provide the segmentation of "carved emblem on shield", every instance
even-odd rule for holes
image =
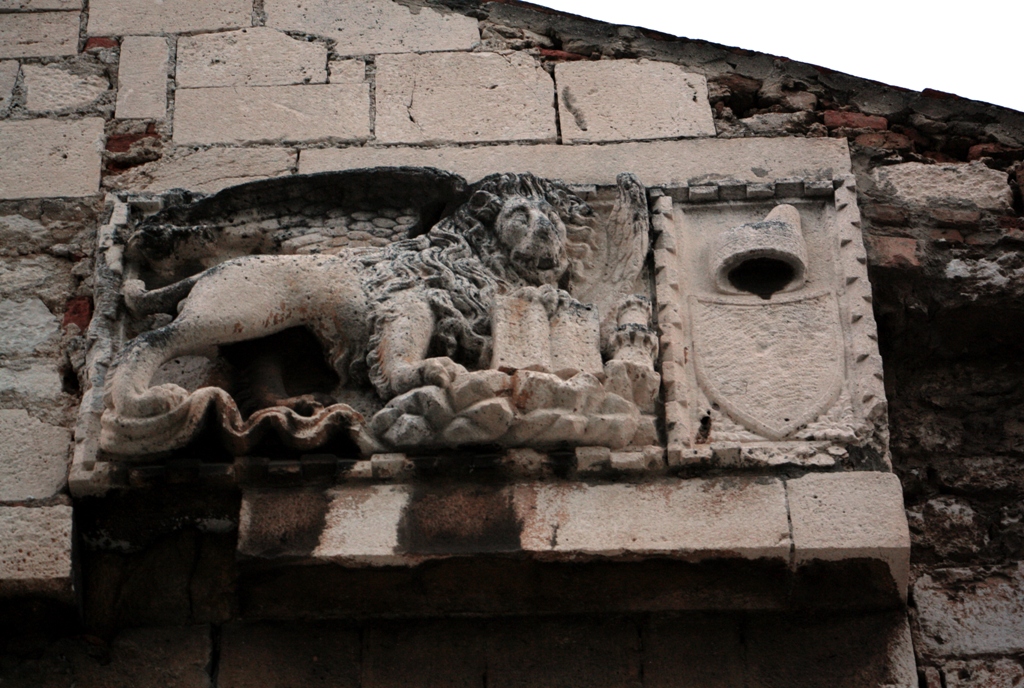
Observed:
[[[843,340],[834,296],[828,292],[755,303],[691,297],[694,363],[698,382],[711,400],[753,432],[770,439],[782,439],[832,406],[840,392],[843,380]]]

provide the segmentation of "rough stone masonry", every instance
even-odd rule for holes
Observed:
[[[911,92],[781,58],[538,10],[525,4],[468,0],[173,0],[0,0],[0,619],[0,681],[5,685],[411,685],[736,686],[1016,686],[1024,682],[1024,475],[1023,258],[1024,114],[934,91]],[[618,173],[631,172],[644,184],[655,239],[646,278],[659,330],[657,421],[643,446],[486,449],[425,459],[408,451],[358,455],[349,445],[219,459],[220,446],[203,436],[190,453],[131,463],[105,460],[87,412],[102,413],[105,335],[132,336],[167,324],[174,311],[126,321],[123,297],[106,287],[137,265],[126,232],[162,208],[170,215],[223,189],[263,179],[279,196],[228,208],[260,239],[282,256],[379,250],[439,219],[442,209],[413,202],[345,209],[297,204],[286,183],[298,175],[388,166],[433,167],[475,182],[497,171],[561,180],[605,218]],[[715,379],[741,387],[745,378],[688,377],[691,301],[667,308],[683,291],[708,302],[717,286],[695,282],[703,234],[756,225],[785,204],[797,208],[807,250],[771,254],[806,262],[808,285],[825,284],[816,260],[833,256],[844,321],[835,326],[851,344],[842,371],[870,370],[836,397],[872,421],[860,426],[839,412],[824,425],[851,433],[820,447],[791,435],[764,446],[756,424],[721,403],[757,391],[709,392]],[[181,251],[145,269],[196,270],[212,254]],[[229,351],[207,378],[222,386],[250,354]],[[302,338],[282,344],[303,360],[318,360],[317,342]],[[833,253],[826,229],[844,223]]]

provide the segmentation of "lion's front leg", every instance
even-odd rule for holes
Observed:
[[[448,387],[457,374],[466,372],[465,368],[446,357],[427,358],[435,324],[435,317],[428,303],[414,294],[394,299],[389,315],[378,326],[382,328],[376,354],[380,368],[380,377],[387,388],[381,390],[382,384],[378,384],[378,390],[384,398],[390,398],[416,388],[426,386]]]

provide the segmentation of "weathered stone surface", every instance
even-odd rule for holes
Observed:
[[[914,206],[955,205],[1008,213],[1012,205],[1012,195],[1005,172],[991,169],[981,163],[930,165],[912,162],[876,168],[871,174],[876,187],[873,193],[882,199],[890,200]]]
[[[118,688],[133,686],[173,686],[177,688],[208,688],[210,684],[209,668],[212,644],[210,630],[208,626],[185,626],[179,627],[139,628],[122,630],[110,644],[110,663],[80,663],[76,670],[77,685]]]
[[[1019,662],[1012,659],[996,659],[988,660],[952,661],[943,663],[943,670],[946,688],[1020,688],[1024,683],[1024,669]]]
[[[376,136],[378,141],[392,143],[475,142],[500,141],[553,141],[556,135],[553,85],[550,77],[532,57],[519,53],[506,56],[490,53],[441,53],[425,54],[384,55],[376,60]]]
[[[15,85],[19,71],[19,63],[14,60],[4,60],[0,62],[0,116],[6,115],[12,103],[13,89]]]
[[[909,574],[910,542],[900,480],[891,473],[859,471],[858,472],[809,474],[799,479],[786,481],[796,560],[797,566],[816,560],[830,561],[862,558],[879,559],[887,563],[897,588],[905,597]]]
[[[15,214],[0,216],[0,256],[8,256],[29,255],[42,252],[55,242],[53,236],[46,226],[37,221],[21,215]]]
[[[87,118],[82,120],[66,121],[47,120],[9,121],[0,123],[0,198],[68,197],[93,195],[98,192],[100,173],[100,155],[103,137],[103,119]]]
[[[24,88],[26,93],[26,108],[33,112],[58,112],[88,107],[109,89],[110,85],[105,78],[93,75],[77,75],[57,64],[44,65],[26,64],[22,67]]]
[[[480,680],[487,672],[487,652],[485,623],[476,620],[450,619],[407,622],[377,622],[369,625],[365,632],[362,684],[366,688],[395,688],[408,685],[443,685],[462,688],[471,688],[480,684]]]
[[[23,356],[51,352],[59,338],[59,328],[60,322],[38,298],[32,298],[24,301],[0,300],[0,321],[5,325],[0,330],[0,356]]]
[[[331,60],[328,65],[331,83],[360,83],[366,80],[366,64],[364,60],[358,59]]]
[[[368,86],[364,84],[325,84],[321,85],[180,89],[176,92],[174,142],[180,145],[194,144],[332,140],[362,140],[370,136]]]
[[[673,617],[655,616],[648,622],[643,636],[644,654],[643,678],[645,686],[652,688],[729,688],[744,685],[743,646],[740,635],[741,627],[736,617],[720,614],[688,614]]]
[[[26,411],[18,409],[0,410],[0,501],[14,501],[49,498],[61,490],[65,482],[70,436],[69,430],[47,424],[30,417]]]
[[[0,540],[0,596],[24,594],[36,594],[70,598],[72,581],[71,543],[72,525],[72,508],[67,506],[33,507],[6,506],[0,508],[0,531],[5,534]]]
[[[292,686],[327,685],[339,688],[360,686],[360,634],[358,628],[335,622],[292,622],[285,624],[263,623],[234,623],[225,625],[222,630],[218,684],[219,688],[256,688],[269,685],[284,687]]]
[[[567,146],[548,145],[526,146],[518,145],[477,148],[423,148],[413,147],[318,149],[301,151],[299,173],[388,165],[414,165],[431,166],[458,173],[472,182],[494,172],[532,172],[540,176],[584,184],[613,184],[617,175],[624,170],[632,171],[647,186],[682,184],[705,177],[755,182],[797,176],[829,178],[851,172],[846,140],[840,139],[780,138],[731,140],[708,139],[658,142]]]
[[[207,193],[212,193],[227,187],[259,179],[290,174],[296,166],[297,153],[293,150],[280,148],[213,148],[193,152],[185,150],[166,155],[157,161],[133,168],[119,175],[106,177],[104,185],[114,189],[122,190],[160,192],[175,188],[180,188]]]
[[[295,0],[266,0],[264,6],[267,16],[267,26],[288,31],[298,31],[323,36],[337,42],[334,50],[340,55],[362,55],[366,54],[468,50],[479,44],[479,32],[476,19],[455,13],[443,13],[430,7],[421,7],[414,13],[409,8],[389,0],[349,0],[343,4],[325,0],[302,2]]]
[[[273,29],[262,27],[251,27],[223,33],[179,37],[177,50],[176,77],[178,87],[257,86],[320,83],[327,82],[327,48],[323,43],[300,41]]]
[[[82,8],[82,0],[0,0],[0,11],[19,11],[74,10]]]
[[[166,113],[167,101],[167,77],[169,53],[167,39],[163,37],[129,36],[122,39],[118,75],[118,92],[116,106],[116,117],[120,119],[134,118],[145,119],[163,119]]]
[[[76,12],[42,12],[40,13],[16,13],[0,14],[0,58],[17,57],[34,57],[72,55],[77,53],[79,32],[80,14]]]
[[[165,2],[154,2],[150,0],[96,0],[89,5],[88,34],[94,36],[145,35],[219,30],[251,26],[252,4],[243,0],[169,0]]]
[[[921,576],[914,585],[914,600],[917,607],[921,648],[927,655],[960,657],[989,654],[1015,654],[1024,652],[1024,564],[1018,564],[1016,568],[987,575],[967,569],[944,569]]]
[[[534,485],[517,488],[515,499],[518,513],[523,522],[521,539],[524,550],[612,556],[628,553],[658,553],[695,560],[712,557],[779,558],[788,560],[790,544],[783,485],[775,480],[724,479],[720,480],[688,480],[668,485]],[[613,520],[605,517],[612,513],[617,515]]]
[[[12,397],[27,403],[51,404],[60,400],[62,395],[62,380],[55,364],[48,361],[39,361],[34,359],[30,361],[22,361],[0,368],[0,397]]]
[[[22,258],[0,258],[0,298],[14,298],[23,299],[33,296],[39,297],[51,311],[62,309],[71,292],[74,282],[71,272],[71,263],[46,255],[39,255]]]
[[[671,63],[642,60],[601,60],[558,63],[555,72],[562,137],[565,143],[611,141],[706,136],[714,136],[716,132],[708,99],[705,76],[686,72],[682,67]]]

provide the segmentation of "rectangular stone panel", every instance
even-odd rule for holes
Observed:
[[[168,43],[164,37],[132,36],[124,38],[121,44],[121,54],[118,70],[118,91],[116,105],[116,117],[120,119],[130,118],[153,119],[163,119],[166,113],[167,95]]]
[[[323,83],[327,81],[327,48],[323,43],[298,40],[278,31],[263,27],[251,27],[237,31],[193,36],[183,36],[178,39],[176,67],[177,87],[254,86]]]
[[[0,410],[0,502],[50,498],[63,488],[67,471],[70,435],[68,430],[36,420],[20,409]]]
[[[386,143],[407,143],[533,141],[554,141],[556,134],[553,84],[550,77],[532,57],[518,52],[507,56],[491,53],[436,53],[380,56],[376,62],[376,116],[375,129],[377,140]]]
[[[80,18],[80,12],[43,12],[41,13],[12,13],[0,14],[0,58],[57,56],[77,54]]]
[[[221,688],[249,688],[257,686],[293,686],[326,685],[335,688],[355,687],[360,685],[360,633],[358,628],[338,622],[291,622],[286,624],[264,623],[231,623],[224,626],[221,634],[220,657],[217,685]]]
[[[707,178],[756,182],[797,176],[830,179],[850,172],[850,160],[845,139],[750,138],[746,139],[711,139],[567,146],[551,145],[513,145],[470,148],[368,147],[315,149],[300,152],[299,173],[379,166],[406,165],[431,166],[461,174],[472,182],[494,172],[532,172],[540,176],[580,184],[614,184],[616,176],[623,171],[634,172],[646,186],[682,185]]]
[[[67,506],[33,507],[5,506],[0,508],[0,530],[4,535],[0,540],[0,596],[17,595],[40,595],[70,598],[72,591],[71,537],[72,531],[72,508]]]
[[[330,0],[265,0],[264,7],[269,27],[318,35],[336,41],[335,52],[340,55],[361,55],[391,53],[468,50],[479,44],[479,32],[476,19],[452,12],[444,12],[428,7],[419,7],[416,11],[391,0],[348,0],[341,2]]]
[[[6,115],[12,103],[13,91],[16,82],[20,67],[18,61],[14,60],[5,60],[0,62],[0,116]]]
[[[832,561],[848,559],[877,559],[887,563],[894,581],[901,594],[906,597],[910,562],[910,535],[903,503],[902,488],[898,477],[890,473],[859,471],[856,472],[808,474],[802,478],[785,481],[792,523],[796,565],[806,564],[815,560]]]
[[[27,11],[64,10],[80,10],[82,7],[82,0],[0,0],[0,11]]]
[[[103,120],[97,117],[71,121],[37,120],[0,122],[0,198],[76,197],[98,194],[100,175],[100,152],[103,146]]]
[[[295,167],[297,154],[294,150],[282,148],[212,148],[193,152],[179,150],[151,163],[135,167],[119,175],[108,177],[103,184],[118,190],[160,192],[178,188],[207,193],[213,193],[227,187],[264,178],[290,174]]]
[[[145,35],[199,31],[212,31],[251,26],[252,3],[246,0],[91,0],[89,8],[88,34],[94,36]]]
[[[562,137],[564,143],[612,141],[707,136],[714,136],[716,132],[708,99],[706,78],[702,75],[687,72],[681,67],[671,63],[642,60],[602,60],[592,61],[564,62],[556,65],[555,73]]]
[[[179,145],[225,143],[342,140],[361,140],[369,137],[369,94],[367,84],[325,84],[319,85],[178,89],[175,96],[174,142]]]

